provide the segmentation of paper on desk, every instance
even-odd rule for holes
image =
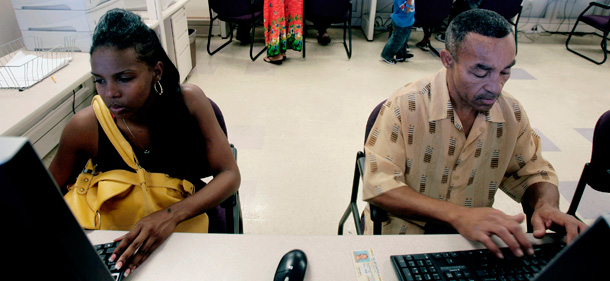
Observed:
[[[39,57],[34,55],[25,55],[22,51],[18,51],[18,53],[8,62],[2,67],[0,67],[0,88],[25,88],[30,87],[59,69],[68,63],[69,58],[48,59]]]
[[[356,275],[358,281],[382,281],[379,268],[374,253],[372,249],[362,250],[352,251],[352,256],[354,264]]]

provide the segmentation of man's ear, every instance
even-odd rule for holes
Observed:
[[[450,69],[455,63],[455,61],[453,57],[450,52],[446,49],[442,49],[444,50],[441,50],[440,55],[441,61],[445,67],[445,68]]]

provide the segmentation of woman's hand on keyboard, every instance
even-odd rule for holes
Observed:
[[[126,277],[134,271],[139,266],[172,234],[176,227],[177,223],[172,215],[166,210],[160,210],[149,215],[141,219],[134,227],[131,231],[114,241],[122,241],[113,253],[112,259],[118,258],[116,266],[118,269],[126,267],[125,272]]]

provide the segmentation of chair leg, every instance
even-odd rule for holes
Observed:
[[[519,23],[521,12],[522,14],[522,8],[524,7],[520,7],[519,10],[518,15],[517,13],[516,19],[514,25],[515,29],[514,33],[515,37],[515,41],[516,53],[518,52],[518,46],[517,48],[518,38],[518,28],[517,28]]]
[[[518,52],[518,34],[517,36],[518,32],[517,25],[515,25],[515,29],[514,33],[515,37],[515,41],[516,55]]]
[[[303,20],[303,37],[302,35],[303,40],[302,57],[305,58],[306,54],[306,39],[307,31],[306,27],[305,20]]]
[[[569,43],[574,33],[577,26],[581,19],[577,19],[577,21],[574,26],[568,37],[565,44],[568,51],[569,51],[596,64],[600,65],[604,63],[607,59],[607,44],[606,42],[608,34],[607,32],[604,32],[604,36],[602,37],[601,48],[602,46],[602,51],[604,55],[602,60],[600,61],[593,60],[593,59],[582,54],[574,50],[569,47]]]
[[[431,39],[428,43],[428,46],[430,50],[433,53],[437,56],[440,57],[440,54],[437,49],[432,46],[431,43]]]
[[[573,197],[569,208],[567,212],[567,214],[571,215],[575,217],[576,217],[576,210],[578,206],[584,192],[587,182],[589,176],[590,170],[589,164],[587,163],[583,169],[583,171],[580,179],[578,183]]]
[[[351,59],[352,49],[352,40],[351,21],[351,15],[350,18],[349,17],[348,21],[344,22],[343,40],[343,44],[345,48],[348,58],[349,59]],[[349,34],[349,46],[348,48],[348,44],[346,40],[346,30]]]
[[[381,229],[382,231],[381,222],[379,221],[373,221],[373,234],[376,235],[381,235],[382,233]]]
[[[251,39],[250,46],[250,57],[252,61],[255,61],[263,52],[267,50],[267,46],[265,44],[265,46],[261,51],[260,50],[256,56],[253,56],[253,48],[254,40],[256,25],[259,22],[257,21],[251,24],[251,32],[250,41]]]
[[[356,231],[358,235],[362,235],[361,225],[360,220],[359,212],[357,206],[357,201],[359,185],[363,169],[361,162],[361,159],[364,158],[364,154],[361,150],[357,154],[354,172],[350,202],[343,215],[340,220],[338,228],[338,234],[343,236],[343,228],[346,221],[350,214],[352,214],[354,218],[354,222],[356,227]]]
[[[212,34],[212,30],[211,25],[212,27],[213,21],[218,18],[217,17],[213,17],[210,22],[210,25],[208,37],[207,51],[211,56],[213,55],[225,47],[232,42],[233,36],[233,24],[229,24],[230,28],[229,29],[229,39],[223,44],[219,47],[213,51],[210,50],[210,46]]]

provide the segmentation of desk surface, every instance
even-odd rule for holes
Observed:
[[[308,266],[305,280],[357,280],[351,255],[354,250],[372,249],[379,265],[383,281],[397,281],[389,256],[393,255],[483,248],[482,244],[469,241],[459,235],[415,235],[401,236],[395,235],[373,236],[287,236],[253,235],[203,234],[174,233],[148,260],[129,277],[130,281],[145,280],[149,281],[160,280],[258,280],[265,281],[272,280],[278,263],[284,254],[293,249],[301,249],[307,254]],[[109,242],[124,232],[106,231],[93,231],[86,234],[93,244]],[[539,240],[529,237],[533,243],[550,242],[550,238]]]
[[[17,136],[21,135],[45,116],[65,100],[70,97],[73,89],[84,82],[91,77],[89,54],[85,53],[75,52],[73,55],[73,60],[67,65],[52,75],[55,79],[56,83],[49,76],[30,88],[23,91],[15,89],[0,89],[0,135],[11,136]]]

